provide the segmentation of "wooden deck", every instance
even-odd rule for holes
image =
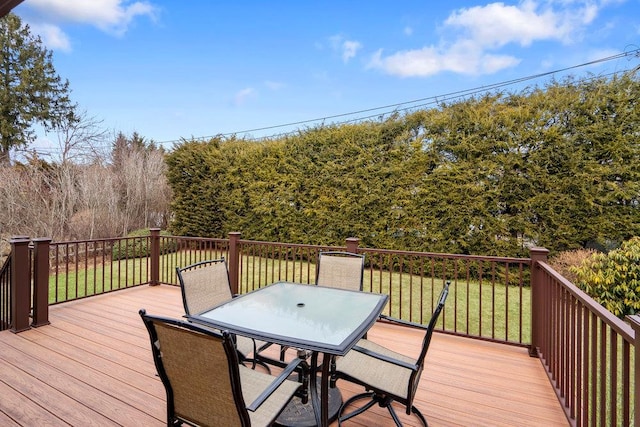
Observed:
[[[141,287],[54,306],[50,310],[50,325],[15,334],[8,331],[0,332],[0,426],[113,426],[159,426],[165,424],[165,396],[163,387],[155,372],[147,333],[137,313],[139,308],[146,308],[149,313],[178,317],[182,315],[181,297],[178,287],[166,286]],[[430,426],[567,426],[568,422],[539,361],[528,356],[525,349],[435,333],[432,342],[416,402],[428,419]],[[378,324],[369,333],[369,338],[403,352],[413,352],[420,344],[420,339],[407,329]],[[394,425],[384,409],[374,408],[344,425],[376,427]],[[338,384],[345,398],[362,390],[341,380]],[[406,425],[412,426],[417,424],[410,418]]]

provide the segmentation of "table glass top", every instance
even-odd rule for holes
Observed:
[[[303,348],[342,354],[348,350],[367,329],[374,323],[387,301],[387,295],[351,291],[308,285],[280,282],[239,297],[213,309],[195,316],[194,319],[212,324],[221,329],[227,329],[233,332],[283,344],[291,344]]]

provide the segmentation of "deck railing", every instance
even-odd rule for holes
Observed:
[[[11,321],[11,312],[10,308],[11,304],[11,262],[12,258],[10,254],[4,261],[3,265],[0,268],[0,330],[10,329]]]
[[[640,419],[634,408],[639,408],[635,391],[639,384],[638,355],[633,353],[638,351],[635,332],[629,324],[616,317],[544,262],[538,262],[535,267],[537,276],[534,291],[534,335],[531,351],[539,356],[545,367],[568,417],[577,426],[640,426]]]
[[[239,273],[238,292],[244,293],[280,280],[294,281],[300,283],[315,283],[316,258],[321,250],[344,250],[365,254],[364,291],[389,294],[390,298],[385,314],[412,321],[424,323],[428,322],[443,284],[447,279],[452,282],[447,307],[443,313],[440,329],[454,334],[518,345],[528,345],[530,341],[530,316],[524,313],[531,313],[530,282],[530,259],[472,256],[363,248],[358,247],[358,239],[348,239],[345,247],[332,247],[239,240]],[[231,260],[233,266],[237,261]]]
[[[240,233],[230,233],[228,239],[212,239],[161,235],[156,228],[149,236],[52,243],[47,239],[16,239],[12,241],[11,263],[0,277],[0,296],[8,294],[11,331],[16,332],[48,323],[48,305],[139,285],[176,284],[175,268],[207,259],[225,257],[228,261],[231,282],[235,293],[245,293],[281,280],[314,284],[317,255],[321,250],[346,250],[365,254],[364,291],[388,293],[391,300],[385,310],[390,315],[418,322],[428,319],[442,284],[449,279],[452,283],[449,300],[439,322],[439,329],[444,332],[514,345],[527,346],[531,355],[539,357],[545,368],[572,425],[640,426],[639,399],[635,392],[640,385],[640,347],[636,341],[640,327],[640,317],[632,316],[630,325],[612,315],[548,265],[546,249],[531,249],[531,258],[510,258],[443,254],[363,248],[358,246],[358,239],[349,239],[340,247],[251,241],[241,239]],[[7,304],[1,299],[0,314],[5,312]]]

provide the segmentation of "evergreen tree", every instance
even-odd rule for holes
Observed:
[[[52,53],[43,46],[40,38],[32,36],[27,25],[23,25],[19,17],[13,14],[9,14],[0,19],[0,165],[10,163],[10,149],[27,146],[35,137],[32,125],[39,122],[47,131],[58,128],[63,120],[70,121],[75,120],[75,105],[69,100],[69,82],[63,80],[57,75],[52,63]]]

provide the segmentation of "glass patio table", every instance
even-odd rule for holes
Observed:
[[[251,338],[311,351],[310,376],[309,389],[317,424],[321,426],[329,425],[328,404],[329,367],[331,356],[344,356],[373,325],[387,303],[387,295],[284,282],[279,282],[240,296],[207,311],[190,316],[190,320]],[[318,396],[316,380],[318,369],[318,356],[321,352],[323,355],[320,370],[320,396]]]

